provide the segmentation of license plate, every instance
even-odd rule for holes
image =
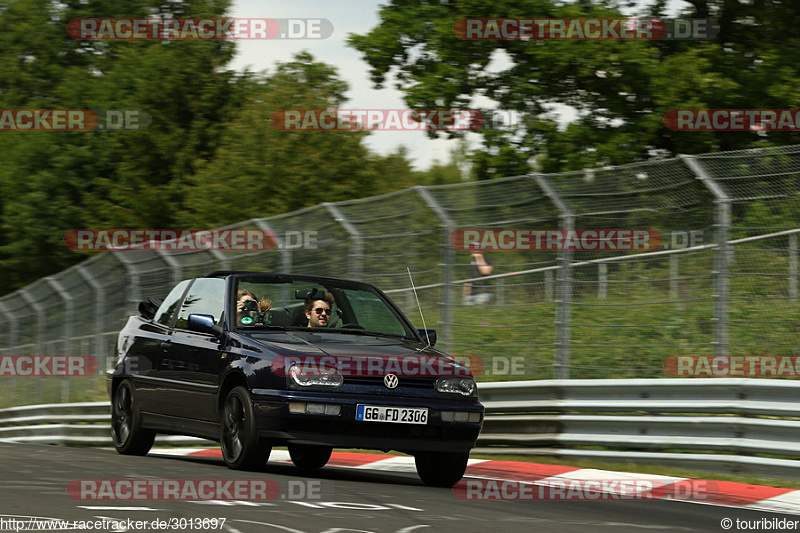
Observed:
[[[428,412],[428,408],[413,408],[374,406],[360,404],[357,405],[356,420],[363,421],[415,424],[427,424]]]

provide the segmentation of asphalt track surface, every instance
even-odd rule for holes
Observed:
[[[273,532],[333,533],[468,532],[597,532],[726,531],[720,525],[724,517],[735,521],[730,531],[737,531],[736,519],[752,521],[786,518],[794,521],[798,516],[673,501],[462,501],[451,490],[427,487],[412,472],[385,472],[326,466],[314,476],[304,476],[292,464],[268,463],[261,472],[230,471],[217,458],[154,456],[139,457],[121,456],[112,450],[0,443],[0,525],[12,518],[26,523],[25,531],[31,531],[27,517],[42,517],[73,521],[142,521],[151,523],[155,518],[178,525],[179,519],[225,518],[225,524],[215,530],[230,533]],[[88,479],[134,479],[275,480],[282,491],[273,501],[87,501],[73,498],[66,490],[71,481]],[[97,528],[92,531],[214,531],[202,526],[171,529]],[[315,491],[311,499],[301,494],[304,490]],[[0,531],[9,530],[7,521]]]

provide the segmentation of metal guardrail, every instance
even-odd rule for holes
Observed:
[[[649,464],[736,474],[800,480],[800,382],[785,380],[716,378],[694,379],[548,380],[480,384],[480,397],[488,412],[476,451],[484,453],[534,455],[619,463]]]
[[[480,398],[486,409],[486,420],[475,451],[481,453],[535,455],[609,462],[628,462],[800,480],[800,381],[720,378],[710,379],[543,380],[480,384]],[[40,405],[0,410],[0,441],[111,446],[108,402]],[[187,437],[161,435],[156,444],[216,446],[213,442]]]
[[[97,446],[112,446],[109,402],[84,402],[67,404],[50,404],[16,407],[0,410],[0,441],[25,443]],[[187,436],[169,435],[157,435],[156,445],[182,446],[186,445],[199,446],[218,446],[214,442]]]

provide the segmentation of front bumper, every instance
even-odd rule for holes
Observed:
[[[274,444],[286,444],[290,443],[322,445],[341,448],[358,448],[407,452],[433,451],[444,452],[466,452],[474,447],[482,425],[484,407],[475,400],[440,400],[400,397],[377,397],[370,395],[340,395],[323,392],[299,391],[279,391],[262,389],[252,391],[256,426],[260,437],[270,440]],[[428,420],[426,424],[407,424],[359,421],[355,418],[357,404],[399,407],[428,407]],[[289,413],[289,401],[340,405],[339,415]],[[480,413],[480,422],[442,421],[442,411]]]

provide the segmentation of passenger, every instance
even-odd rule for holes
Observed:
[[[251,291],[244,289],[240,289],[237,293],[237,319],[241,324],[241,319],[249,315],[250,312],[254,311],[267,312],[271,307],[271,301],[267,299],[263,298],[259,301],[256,295]],[[257,306],[257,309],[251,309],[245,310],[245,304],[248,302],[255,302]]]
[[[323,299],[309,299],[305,301],[305,313],[308,320],[307,327],[328,327],[334,301],[333,295],[326,291]]]

